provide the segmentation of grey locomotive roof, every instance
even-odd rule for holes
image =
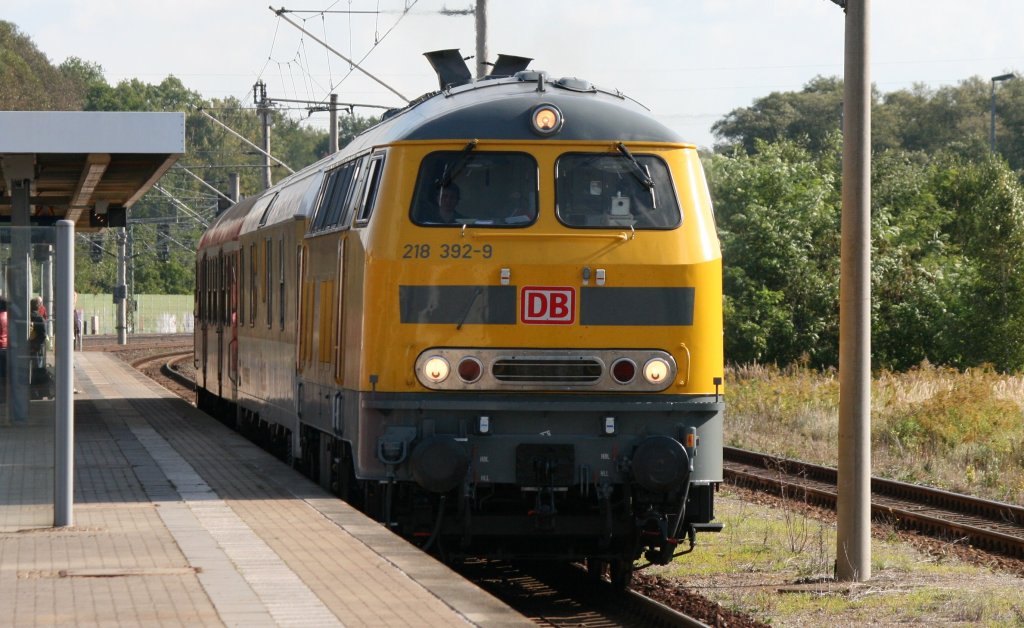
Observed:
[[[480,80],[423,96],[403,109],[391,112],[383,121],[355,138],[341,150],[280,181],[270,191],[281,191],[296,185],[307,187],[319,183],[320,179],[307,176],[375,147],[406,140],[526,140],[543,141],[576,140],[624,142],[637,141],[683,143],[678,135],[653,118],[645,107],[619,93],[594,87],[588,82],[576,78],[549,79],[544,72],[522,71],[511,77]],[[532,131],[530,117],[535,107],[541,104],[553,104],[563,113],[564,123],[562,130],[544,139]],[[274,207],[266,221],[267,225],[291,219],[295,211],[307,216],[313,205],[308,202],[295,207]],[[250,216],[241,232],[258,229]]]
[[[621,94],[595,88],[578,79],[549,80],[543,72],[523,71],[513,77],[478,81],[426,96],[355,139],[342,153],[350,154],[370,147],[404,140],[487,139],[510,140],[541,139],[531,130],[530,117],[533,107],[546,103],[556,105],[561,111],[565,121],[561,131],[551,136],[550,140],[582,140],[683,142],[677,134],[653,118],[645,108]]]

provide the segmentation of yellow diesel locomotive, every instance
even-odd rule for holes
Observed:
[[[712,497],[722,479],[723,351],[721,257],[708,190],[696,149],[651,117],[646,109],[618,92],[528,69],[529,59],[501,55],[488,79],[473,80],[456,50],[427,53],[439,77],[440,89],[386,115],[343,149],[224,212],[203,237],[197,255],[195,347],[198,405],[227,420],[397,532],[442,555],[581,560],[602,571],[608,565],[617,584],[627,582],[636,558],[664,565],[700,532],[716,531]]]

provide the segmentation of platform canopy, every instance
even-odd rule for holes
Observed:
[[[0,224],[10,224],[15,201],[13,190],[29,180],[29,225],[48,225],[62,219],[74,221],[76,231],[92,231],[124,221],[128,208],[153,186],[184,152],[185,114],[178,112],[107,112],[1,111],[0,117]]]

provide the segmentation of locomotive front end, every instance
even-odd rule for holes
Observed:
[[[373,376],[375,390],[362,399],[364,427],[376,430],[375,457],[361,473],[409,484],[404,513],[390,513],[406,533],[443,545],[446,552],[526,558],[590,559],[626,570],[640,554],[661,565],[699,531],[714,530],[713,491],[722,478],[722,365],[721,261],[708,195],[696,150],[689,145],[653,142],[535,141],[518,140],[413,141],[392,148],[390,159],[403,161],[412,185],[391,201],[408,209],[407,225],[375,236],[365,299],[397,314],[397,320],[379,319],[365,337],[363,379]]]

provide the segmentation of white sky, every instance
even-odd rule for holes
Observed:
[[[644,104],[685,139],[708,147],[713,141],[709,126],[730,111],[773,91],[798,90],[813,76],[842,74],[844,15],[831,0],[488,0],[488,53],[491,61],[500,52],[535,58],[532,67],[556,76],[579,76],[604,87],[617,88]],[[270,12],[267,0],[3,0],[0,18],[15,23],[56,64],[73,55],[102,65],[111,84],[132,77],[156,84],[171,73],[205,97],[235,96],[250,104],[252,84],[262,76],[271,98],[323,99],[334,84],[340,101],[391,105],[401,104],[393,94],[356,72],[339,84],[349,65]],[[872,80],[885,93],[921,82],[933,87],[953,84],[974,74],[987,78],[1024,67],[1024,2],[1013,0],[873,0],[871,40]],[[382,11],[379,15],[289,15],[342,53],[357,60],[370,53],[361,65],[410,99],[438,87],[423,51],[459,47],[467,57],[475,52],[475,24],[473,16],[442,16],[439,9],[470,9],[475,0],[300,0],[288,9]],[[326,127],[326,113],[315,114],[309,123]],[[373,49],[375,34],[382,36],[394,25],[394,29]],[[404,6],[412,9],[399,21]]]

